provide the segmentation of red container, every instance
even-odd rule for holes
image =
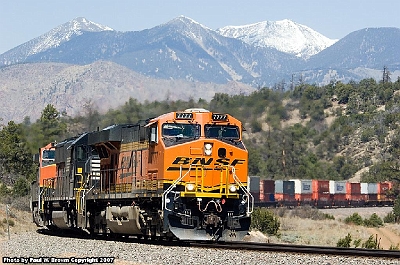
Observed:
[[[346,185],[346,199],[348,200],[359,201],[361,197],[361,184],[359,183],[353,183],[347,182]]]
[[[274,193],[275,191],[275,181],[273,180],[261,180],[260,183],[260,193],[269,194]],[[263,191],[261,191],[261,187],[263,187]]]
[[[327,202],[331,200],[331,195],[328,193],[313,193],[313,195],[312,199],[318,202],[319,201],[323,202]]]
[[[347,199],[351,201],[367,201],[368,197],[366,194],[353,194],[347,197]]]
[[[368,201],[377,201],[378,199],[378,195],[376,194],[369,194],[368,197]]]
[[[388,195],[384,194],[378,194],[377,196],[377,200],[380,201],[390,201],[392,200]]]
[[[271,202],[275,201],[275,194],[273,193],[263,193],[265,194],[260,194],[260,201],[263,202]]]
[[[378,188],[378,194],[386,194],[392,187],[392,183],[390,182],[379,182],[378,184],[377,182]]]
[[[311,202],[313,199],[312,200],[313,194],[311,193],[307,194],[295,194],[295,200],[299,201],[300,202]]]
[[[293,195],[281,193],[276,193],[275,196],[275,201],[279,201],[290,202],[296,201],[295,198],[294,193]]]
[[[312,180],[312,187],[313,193],[318,193],[322,194],[325,193],[329,193],[329,180]]]
[[[346,194],[334,194],[333,196],[333,200],[336,202],[343,201],[347,201]]]

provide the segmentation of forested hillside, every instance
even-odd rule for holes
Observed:
[[[141,103],[135,99],[130,98],[123,106],[101,115],[92,105],[85,106],[85,112],[81,116],[71,117],[66,113],[61,113],[51,105],[42,110],[41,118],[33,122],[26,118],[23,123],[18,124],[12,121],[0,126],[0,176],[2,184],[0,188],[1,195],[9,194],[23,195],[28,193],[30,181],[36,178],[35,167],[31,158],[39,147],[51,141],[59,141],[86,131],[90,131],[119,123],[134,123],[141,119],[147,119],[169,111],[191,108],[204,108],[217,112],[228,112],[243,121],[245,128],[244,139],[249,152],[249,171],[251,175],[259,175],[265,178],[274,179],[308,178],[342,180],[377,181],[393,179],[400,179],[400,133],[400,80],[392,82],[387,79],[378,83],[373,79],[365,79],[359,82],[342,83],[333,82],[325,86],[299,84],[289,91],[283,91],[278,88],[262,88],[249,95],[232,95],[217,93],[210,102],[204,100],[194,101],[158,101]]]

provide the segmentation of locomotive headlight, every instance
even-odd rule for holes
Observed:
[[[212,144],[208,143],[207,142],[204,146],[204,151],[205,155],[210,156],[212,153]]]
[[[232,194],[233,193],[237,191],[237,187],[235,185],[231,185],[229,186],[229,190]]]
[[[190,192],[194,191],[195,189],[195,185],[193,183],[190,183],[186,184],[186,190]]]

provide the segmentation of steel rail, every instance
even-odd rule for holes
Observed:
[[[106,241],[117,241],[131,243],[166,246],[190,247],[207,248],[212,248],[236,250],[240,250],[266,252],[276,252],[297,253],[306,254],[325,255],[348,256],[387,258],[400,258],[400,250],[395,250],[367,249],[361,248],[345,248],[322,246],[296,245],[292,244],[261,243],[257,242],[235,241],[225,241],[173,240],[163,240],[159,238],[153,239],[140,239],[135,237],[113,236],[92,236],[84,232],[77,230],[73,232],[70,230],[56,230],[54,231],[43,228],[36,231],[41,234],[52,236],[86,239],[94,239]]]
[[[187,244],[192,247],[208,247],[212,248],[233,249],[261,251],[289,252],[296,253],[323,254],[346,256],[354,256],[377,257],[400,258],[400,251],[396,250],[367,249],[363,248],[347,248],[335,247],[319,246],[299,245],[287,244],[265,243],[250,242],[234,241],[229,242],[227,241],[223,242],[219,241],[211,243],[206,241],[186,241]]]

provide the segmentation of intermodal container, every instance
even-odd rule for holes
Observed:
[[[309,203],[309,202],[313,201],[312,194],[313,193],[309,193],[303,194],[295,193],[295,199],[300,202],[305,202]]]
[[[377,186],[378,194],[386,194],[392,187],[392,183],[390,182],[380,182],[376,184],[378,185]]]
[[[369,195],[374,194],[378,194],[378,184],[376,183],[368,183],[368,193]]]
[[[260,202],[261,201],[260,197],[260,193],[258,192],[251,192],[251,194],[253,197],[255,202]]]
[[[294,195],[295,192],[294,183],[293,181],[281,180],[275,180],[275,194],[279,194],[280,193],[285,194]]]
[[[346,194],[346,181],[336,181],[330,180],[329,182],[330,190],[330,194]]]
[[[260,201],[263,202],[271,202],[275,201],[275,194],[273,193],[265,193],[261,194],[260,192]]]
[[[360,183],[361,189],[361,194],[369,195],[368,194],[368,183]]]
[[[275,201],[277,201],[292,202],[296,201],[294,193],[292,194],[276,193],[275,194]]]
[[[378,194],[368,194],[368,201],[377,201],[378,199]]]
[[[390,182],[381,182],[377,183],[378,196],[377,199],[380,201],[387,201],[391,198],[388,197],[388,192],[392,187],[392,183]]]
[[[329,194],[329,180],[312,180],[312,187],[313,193],[325,193]]]
[[[260,190],[260,177],[258,176],[250,176],[249,178],[249,182],[250,192],[253,193],[258,192],[259,194]]]
[[[331,194],[323,193],[313,193],[313,200],[317,202],[317,204],[325,205],[329,205],[331,200]]]
[[[275,191],[275,181],[273,180],[261,180],[260,183],[260,193],[269,194],[274,193]]]
[[[296,194],[312,194],[312,180],[306,180],[294,179],[290,181],[294,181],[295,193]]]
[[[347,202],[346,195],[347,194],[341,193],[337,193],[333,195],[333,205],[340,206],[344,206],[348,204]]]
[[[361,200],[361,184],[359,183],[355,183],[347,182],[346,185],[346,199],[348,200],[352,200],[357,201]]]

